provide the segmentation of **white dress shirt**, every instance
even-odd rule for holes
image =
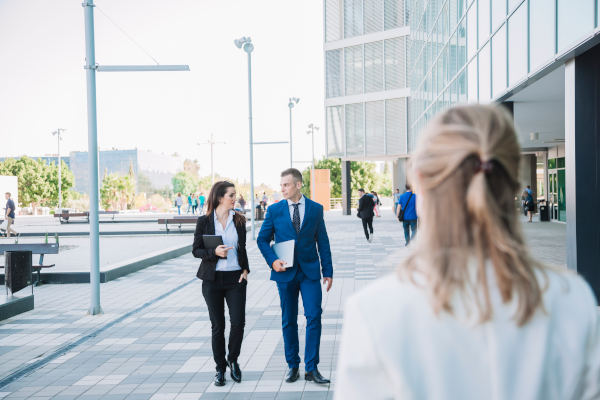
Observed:
[[[225,246],[232,247],[232,249],[228,250],[227,257],[226,259],[219,259],[216,266],[216,271],[232,271],[241,270],[238,260],[237,254],[238,236],[233,219],[234,211],[230,210],[225,229],[224,230],[222,225],[218,220],[216,212],[215,210],[214,217],[215,235],[221,235]]]
[[[543,294],[544,311],[540,310],[523,326],[518,326],[513,319],[516,301],[503,305],[492,271],[488,269],[493,315],[490,321],[479,325],[457,296],[452,304],[455,309],[455,316],[445,313],[435,316],[424,288],[391,275],[377,280],[349,298],[345,310],[334,397],[338,400],[361,399],[457,399],[526,400],[600,399],[600,338],[599,313],[593,293],[583,279],[571,272],[547,271],[548,287]],[[540,277],[542,288],[545,281]]]
[[[304,217],[305,213],[305,198],[303,194],[298,202],[299,206],[298,207],[300,219],[300,227],[302,227]],[[288,199],[287,199],[290,215],[291,220],[293,225],[294,204],[295,204],[292,200]]]

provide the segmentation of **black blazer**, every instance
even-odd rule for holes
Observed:
[[[373,209],[375,205],[374,199],[370,195],[366,194],[359,199],[359,203],[357,215],[359,218],[363,219],[374,218],[374,211]]]
[[[209,215],[204,215],[198,218],[195,232],[192,252],[194,257],[203,259],[196,274],[199,279],[212,281],[215,279],[216,265],[220,257],[216,255],[214,249],[205,249],[202,235],[215,235],[214,218],[214,214],[212,213]],[[235,225],[238,236],[238,241],[237,250],[238,262],[241,268],[250,272],[246,248],[246,227],[245,224],[242,226]]]

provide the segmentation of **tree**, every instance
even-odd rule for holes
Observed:
[[[48,179],[48,167],[45,162],[39,159],[37,160],[24,156],[18,159],[7,159],[3,162],[0,162],[0,175],[5,175],[16,176],[18,179],[18,195],[20,204],[29,205],[35,208],[47,200],[50,196],[51,188]]]
[[[378,189],[379,178],[375,170],[375,164],[371,162],[353,162],[351,164],[351,189],[354,191],[363,188],[369,191]],[[315,165],[316,169],[330,169],[330,194],[332,198],[338,198],[342,196],[342,190],[341,186],[342,182],[341,173],[341,159],[337,158],[321,159]],[[310,174],[311,166],[303,171],[303,183],[302,193],[308,197],[310,194]]]
[[[46,179],[49,185],[48,190],[48,197],[41,201],[41,205],[44,206],[53,207],[58,205],[58,165],[53,163],[46,165]],[[74,175],[63,160],[61,160],[61,195],[64,204],[72,197],[74,192],[70,189],[74,186]]]
[[[199,173],[200,167],[197,160],[184,159],[184,172],[188,172],[193,177],[197,178],[199,177]]]
[[[135,184],[129,175],[123,176],[113,173],[109,173],[103,178],[102,185],[100,190],[101,200],[103,207],[108,210],[113,209],[121,210],[133,207],[135,198]]]
[[[186,195],[190,193],[194,193],[198,187],[198,179],[194,177],[188,172],[183,171],[178,173],[172,178],[173,192],[176,193],[182,193],[182,195]]]

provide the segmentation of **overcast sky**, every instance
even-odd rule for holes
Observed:
[[[317,159],[324,154],[324,89],[322,1],[262,0],[97,0],[95,14],[96,60],[99,65],[132,64],[154,64],[153,60],[129,39],[128,34],[161,64],[189,64],[192,72],[97,73],[98,141],[101,149],[145,149],[170,154],[175,152],[200,162],[202,175],[209,175],[209,148],[195,143],[207,141],[212,131],[217,139],[227,143],[215,147],[215,171],[224,175],[249,180],[247,77],[246,54],[235,47],[232,40],[242,36],[251,36],[256,49],[253,54],[254,133],[256,141],[288,140],[289,134],[288,97],[301,97],[300,104],[294,108],[294,156],[296,160],[311,160],[310,136],[306,134],[307,125],[312,122],[322,128],[315,137]],[[84,65],[85,48],[82,0],[0,0],[0,156],[37,155],[56,153],[56,140],[50,133],[58,127],[66,129],[61,152],[87,151],[86,95]],[[255,146],[255,181],[277,185],[279,171],[289,166],[289,148],[285,145]],[[114,21],[127,35],[110,21]]]

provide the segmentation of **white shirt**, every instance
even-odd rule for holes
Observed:
[[[300,219],[300,227],[302,227],[302,225],[305,213],[305,198],[303,194],[298,202],[299,206],[298,207]],[[294,204],[295,204],[292,200],[288,199],[287,199],[290,215],[291,220],[293,225]]]
[[[377,280],[349,298],[345,311],[334,398],[338,400],[361,399],[454,399],[529,400],[596,399],[600,398],[600,339],[599,312],[593,295],[587,283],[575,274],[567,272],[548,271],[548,289],[542,294],[546,313],[539,311],[524,326],[518,327],[513,319],[515,303],[503,304],[497,286],[490,286],[493,315],[492,320],[482,324],[469,323],[467,318],[454,317],[446,313],[436,316],[423,289],[410,282],[400,281],[395,274]],[[457,315],[465,316],[464,309],[457,301]]]
[[[218,220],[216,210],[214,213],[214,217],[215,235],[221,235],[225,246],[232,247],[232,249],[228,250],[227,257],[226,259],[219,259],[216,266],[216,271],[232,271],[241,270],[238,260],[237,254],[238,236],[233,219],[234,211],[230,210],[225,229],[224,230],[222,225]]]

